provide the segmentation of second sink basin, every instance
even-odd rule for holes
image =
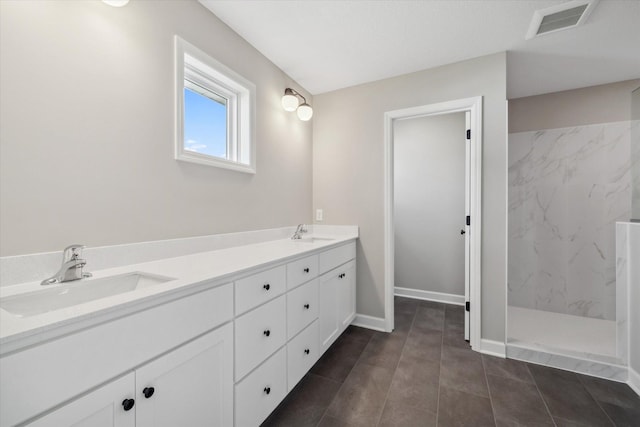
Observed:
[[[302,237],[304,238],[292,240],[295,242],[306,243],[319,243],[331,241],[335,240],[334,238],[326,237]]]
[[[0,299],[0,308],[18,317],[28,317],[53,311],[112,296],[145,288],[177,279],[141,272],[134,272],[94,279],[84,279],[63,284],[53,284],[44,289],[8,297]]]

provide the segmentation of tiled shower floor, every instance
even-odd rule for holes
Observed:
[[[517,361],[482,355],[471,350],[463,338],[463,312],[461,307],[395,297],[396,329],[391,335],[351,326],[331,347],[265,422],[263,426],[364,426],[550,426],[640,426],[640,399],[627,385]]]
[[[616,357],[616,321],[597,319],[509,306],[508,311],[508,336],[510,340],[559,349],[570,349],[571,351],[612,357]]]

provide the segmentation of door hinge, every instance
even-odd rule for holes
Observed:
[[[471,221],[470,216],[466,216],[466,225],[469,226],[471,225]]]
[[[465,309],[468,313],[470,310],[470,303],[468,300],[465,304]]]
[[[467,130],[466,131],[466,139],[469,140],[471,139],[471,130],[469,129]]]

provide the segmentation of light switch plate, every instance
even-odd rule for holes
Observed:
[[[323,219],[323,210],[321,209],[316,209],[316,221],[322,221]]]

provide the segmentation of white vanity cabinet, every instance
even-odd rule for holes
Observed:
[[[335,247],[302,252],[298,257],[276,258],[255,267],[196,282],[178,293],[138,305],[114,307],[103,320],[74,325],[74,331],[3,353],[0,358],[0,427],[20,425],[39,427],[77,426],[98,427],[156,427],[191,426],[252,427],[261,424],[311,368],[321,355],[349,325],[355,316],[355,242],[349,241]]]
[[[236,301],[236,305],[252,309],[236,317],[235,324],[235,369],[236,375],[235,398],[235,426],[240,427],[259,426],[311,368],[321,355],[347,327],[355,317],[355,257],[356,253],[354,241],[316,254],[286,263],[286,294],[274,293],[269,301],[266,292],[259,293],[264,299],[254,299],[252,305]],[[259,279],[269,272],[277,270],[283,266],[257,273],[236,281],[236,298],[238,298],[238,287],[250,282],[258,289],[264,281]],[[281,332],[286,324],[286,336]]]
[[[30,421],[41,423],[36,425],[72,425],[88,417],[90,425],[100,425],[99,420],[113,418],[115,425],[122,421],[129,422],[129,413],[145,422],[156,415],[137,412],[145,407],[156,407],[148,410],[175,411],[174,418],[163,412],[158,419],[199,419],[210,416],[211,407],[223,412],[215,416],[223,422],[209,424],[229,426],[233,418],[233,327],[233,284],[224,284],[198,292],[46,342],[3,356],[0,360],[0,426],[7,427]],[[132,386],[125,392],[109,389],[121,383],[116,379],[133,372],[137,389]],[[156,391],[152,397],[145,399],[142,393],[145,387],[155,387]],[[123,399],[134,399],[134,407],[124,412]],[[187,399],[195,399],[199,392],[204,393],[196,406],[191,406]],[[70,422],[58,422],[56,417],[62,417]],[[193,408],[197,408],[203,415],[195,414]],[[217,383],[207,383],[215,378]],[[153,425],[177,425],[156,423]]]
[[[227,324],[149,363],[122,377],[94,390],[27,425],[34,427],[82,426],[91,427],[172,427],[180,425],[225,427],[232,424],[232,403],[233,383],[231,375],[233,326]]]
[[[318,309],[317,294],[318,255],[311,255],[265,271],[235,281],[237,299],[241,289],[248,283],[257,288],[264,282],[262,278],[269,272],[286,270],[286,275],[276,275],[283,282],[276,289],[287,289],[286,295],[280,295],[280,291],[270,294],[262,292],[262,299],[253,299],[251,303],[236,302],[236,306],[246,307],[252,310],[235,317],[235,378],[237,383],[235,387],[235,425],[239,427],[258,426],[277,406],[291,389],[311,367],[318,357],[317,344],[317,334],[314,328],[306,328],[317,320]],[[291,366],[295,366],[292,372]]]

